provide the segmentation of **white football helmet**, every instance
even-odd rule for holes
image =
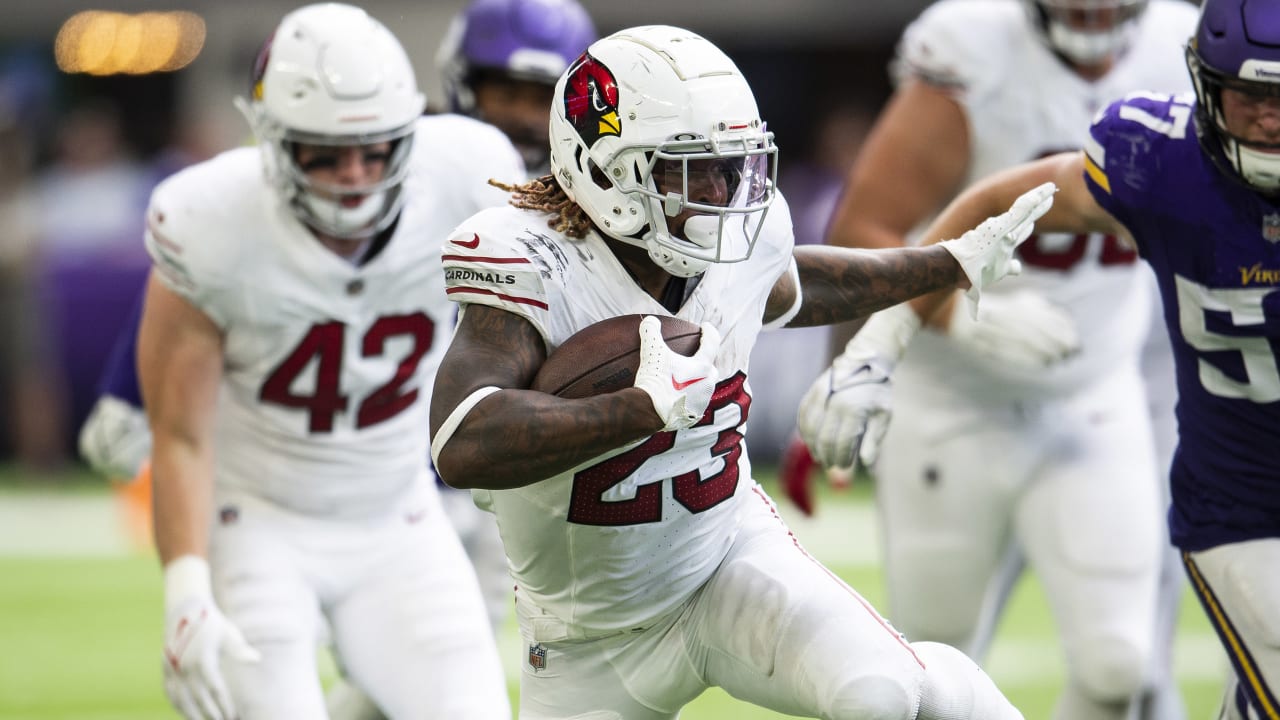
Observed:
[[[1124,52],[1132,41],[1138,20],[1148,5],[1148,0],[1028,0],[1026,4],[1033,23],[1052,48],[1072,62],[1084,65],[1092,65]]]
[[[343,238],[366,238],[392,224],[402,204],[401,185],[406,177],[414,127],[425,106],[425,98],[417,86],[412,66],[400,43],[386,27],[359,8],[339,3],[307,5],[286,15],[261,50],[255,63],[250,99],[237,98],[262,148],[266,174],[305,224],[325,234]],[[310,180],[294,158],[297,143],[339,146],[356,146],[384,142],[393,143],[383,178],[377,183],[357,188],[319,185]],[[365,196],[357,207],[345,208],[337,198],[344,196]]]
[[[602,232],[621,241],[646,248],[653,261],[672,275],[687,277],[703,272],[711,262],[737,262],[749,258],[775,193],[777,147],[761,119],[750,87],[732,60],[709,41],[687,30],[664,25],[626,29],[595,42],[559,77],[550,116],[551,170],[569,197],[581,207]],[[713,162],[726,186],[726,203],[700,202],[689,194],[690,174]],[[681,189],[661,193],[654,181],[654,168],[660,161],[667,167],[680,167]],[[683,238],[670,232],[667,219],[688,210],[697,213],[684,224]]]

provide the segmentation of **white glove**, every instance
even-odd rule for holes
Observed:
[[[889,376],[892,364],[882,357],[874,356],[859,358],[845,354],[835,360],[832,366],[817,379],[801,401],[797,427],[816,460],[825,467],[850,468],[856,460],[869,467],[874,463],[879,443],[886,429],[891,406],[891,385]]]
[[[1032,290],[1019,290],[1011,293],[990,295],[983,304],[977,322],[957,303],[951,317],[948,333],[957,343],[1000,363],[1031,369],[1038,369],[1053,365],[1080,351],[1080,340],[1074,318],[1062,308]]]
[[[78,440],[81,455],[95,471],[110,479],[125,480],[135,478],[151,452],[152,440],[147,419],[143,410],[111,395],[104,395],[99,398],[81,429]]]
[[[857,461],[868,467],[875,463],[880,442],[888,426],[891,396],[890,373],[921,325],[919,318],[908,304],[904,303],[873,315],[848,344],[844,352],[816,379],[800,402],[797,428],[817,461],[826,467],[849,468]]]
[[[222,675],[220,664],[224,656],[231,661],[257,663],[261,656],[246,641],[240,632],[217,608],[211,593],[209,568],[205,559],[192,555],[185,555],[167,564],[164,571],[166,618],[165,624],[164,683],[170,702],[188,720],[232,720],[238,716]]]
[[[664,422],[663,430],[668,431],[688,428],[698,423],[706,411],[718,380],[718,372],[714,363],[721,341],[718,331],[709,323],[703,323],[698,351],[691,357],[686,357],[671,350],[662,337],[661,324],[656,316],[645,316],[640,323],[640,362],[634,385],[649,394],[658,415]]]
[[[1021,195],[1005,213],[989,218],[957,239],[939,243],[953,255],[972,285],[965,294],[970,299],[971,313],[976,320],[978,300],[982,289],[1007,275],[1015,275],[1021,272],[1021,263],[1012,257],[1017,246],[1031,235],[1035,222],[1050,209],[1057,187],[1049,181]]]

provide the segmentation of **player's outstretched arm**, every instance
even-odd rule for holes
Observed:
[[[661,431],[666,423],[658,414],[648,392],[634,387],[590,398],[566,399],[527,389],[546,358],[545,342],[531,323],[515,314],[482,305],[468,305],[436,377],[431,406],[432,456],[441,479],[456,488],[504,489],[528,485],[560,473],[611,450]]]
[[[1049,182],[1018,196],[1006,210],[983,220],[971,229],[960,229],[954,240],[946,240],[926,247],[886,249],[870,251],[808,246],[795,249],[802,305],[789,323],[790,327],[829,324],[855,319],[925,294],[956,288],[967,289],[974,299],[982,288],[1020,270],[1012,256],[1017,246],[1029,236],[1036,220],[1052,206],[1054,187]],[[784,305],[777,296],[798,292],[784,276],[775,287],[769,306],[771,312]]]
[[[940,213],[922,235],[921,245],[941,243],[947,238],[952,238],[1008,207],[1031,189],[1051,182],[1056,188],[1051,207],[1035,220],[1035,231],[1040,232],[1088,233],[1098,232],[1128,239],[1128,230],[1093,200],[1084,178],[1084,153],[1077,151],[1069,151],[1000,171],[969,187]],[[926,323],[945,330],[953,314],[954,293],[941,291],[912,300],[912,306]]]
[[[846,346],[842,354],[814,382],[800,403],[797,428],[819,463],[831,467],[848,467],[858,460],[868,465],[874,462],[879,441],[887,425],[890,408],[890,374],[921,324],[916,310],[904,303],[874,315]],[[1028,237],[1034,224],[1052,205],[1053,184],[1047,182],[1019,196],[1007,211],[987,219],[958,238],[918,249],[923,253],[942,248],[960,268],[958,286],[968,283],[975,291],[1019,269],[1012,255],[1018,244]],[[935,293],[938,303],[949,293]],[[809,288],[805,286],[806,305]]]

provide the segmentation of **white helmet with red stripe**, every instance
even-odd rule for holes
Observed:
[[[557,83],[550,119],[552,172],[571,199],[580,205],[600,230],[613,238],[648,249],[651,258],[668,272],[685,277],[703,272],[711,262],[737,262],[749,257],[774,194],[776,146],[760,118],[754,96],[743,75],[729,57],[709,41],[687,30],[664,25],[626,29],[596,42],[566,70]],[[712,167],[725,191],[714,203],[691,195],[689,177]],[[669,186],[663,194],[654,182],[654,168],[661,162],[667,179],[681,178],[679,191]],[[691,211],[696,214],[683,224],[683,237],[669,231],[667,219]]]

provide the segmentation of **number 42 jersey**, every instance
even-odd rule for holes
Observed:
[[[450,336],[454,308],[445,297],[439,249],[452,227],[476,211],[506,203],[506,193],[486,184],[489,177],[518,182],[524,172],[512,146],[497,129],[460,116],[440,115],[418,120],[401,214],[384,248],[364,264],[355,265],[323,247],[265,180],[256,148],[235,149],[180,172],[157,187],[148,210],[146,239],[159,279],[210,318],[223,333],[224,374],[216,422],[215,477],[219,486],[237,488],[304,514],[355,517],[383,512],[424,476],[427,456],[430,384]]]
[[[1280,205],[1225,175],[1201,149],[1194,128],[1194,97],[1135,93],[1107,108],[1094,122],[1086,149],[1086,182],[1097,202],[1132,231],[1140,253],[1155,270],[1164,305],[1164,318],[1174,349],[1179,398],[1177,409],[1179,444],[1171,472],[1172,508],[1170,515],[1171,538],[1176,546],[1192,552],[1225,543],[1274,536],[1280,525],[1280,212]]]

